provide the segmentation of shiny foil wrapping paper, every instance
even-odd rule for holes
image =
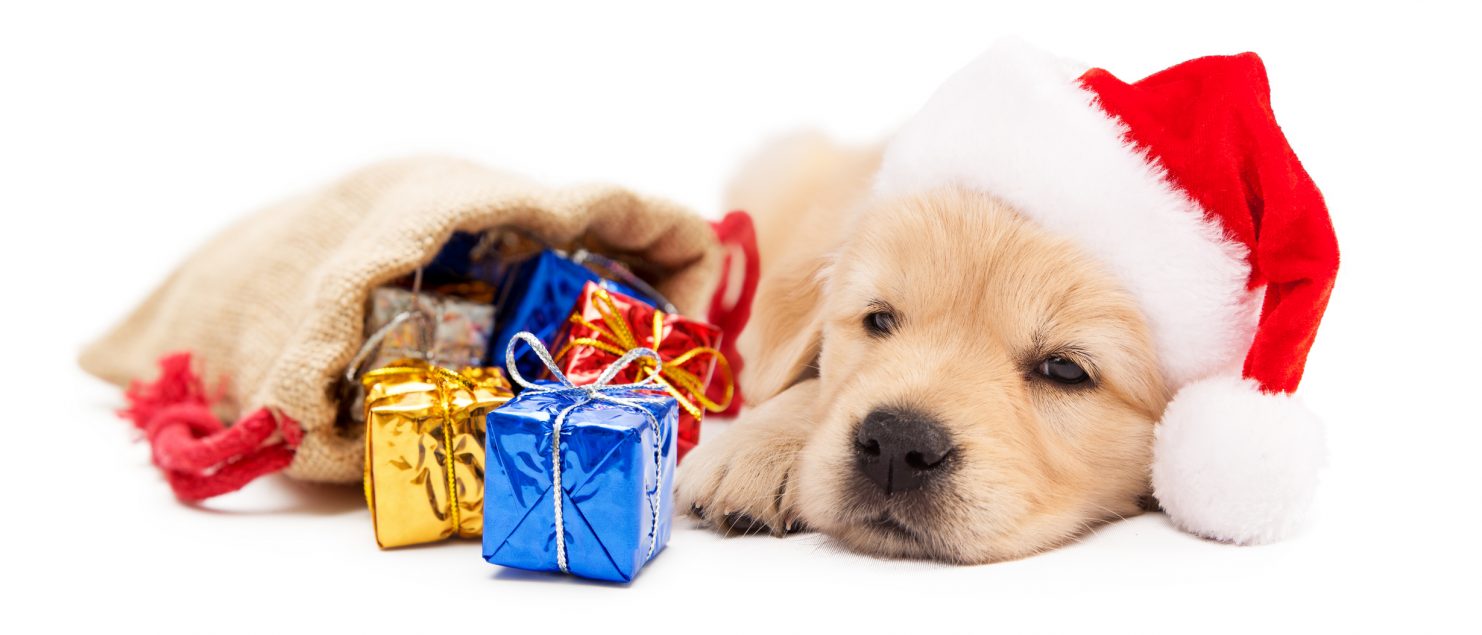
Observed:
[[[494,564],[536,571],[560,571],[558,557],[563,554],[570,574],[609,581],[628,581],[668,542],[672,525],[677,403],[662,392],[647,390],[622,391],[616,396],[645,400],[641,405],[621,405],[598,400],[587,401],[579,392],[553,393],[528,390],[488,415],[489,470],[486,477],[483,549],[485,559]],[[561,466],[563,551],[557,550],[553,465],[553,429],[556,418],[569,408],[559,434],[559,462]]]
[[[510,384],[498,368],[469,368],[457,373],[416,360],[405,359],[366,373],[366,451],[365,490],[379,546],[387,548],[437,541],[454,536],[473,538],[482,534],[486,413],[511,399]]]
[[[547,249],[511,268],[499,285],[500,295],[498,302],[500,317],[498,328],[488,346],[488,359],[500,360],[517,332],[531,332],[549,347],[580,297],[584,286],[590,282],[632,296],[640,295],[624,284],[601,278],[598,274],[550,249]],[[523,375],[536,378],[545,368],[529,349],[517,354],[517,365]]]
[[[552,345],[558,367],[575,385],[590,384],[611,364],[629,350],[639,347],[652,348],[663,359],[663,368],[658,382],[679,402],[677,459],[682,461],[686,453],[699,442],[701,422],[706,411],[720,412],[728,407],[734,384],[727,362],[719,350],[724,335],[718,327],[679,315],[658,310],[642,300],[589,283],[583,287],[579,301]],[[652,367],[640,362],[627,367],[614,378],[614,383],[632,383]],[[712,380],[725,383],[724,396],[721,402],[710,401],[705,394]]]

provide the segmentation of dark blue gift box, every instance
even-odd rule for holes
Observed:
[[[581,295],[584,284],[589,281],[601,283],[607,289],[653,302],[651,297],[621,283],[604,279],[590,269],[549,249],[547,249],[510,269],[500,285],[496,331],[489,343],[489,359],[499,359],[517,332],[528,331],[550,346],[556,333],[568,318]],[[536,377],[545,367],[529,348],[517,356],[518,369],[526,376]]]
[[[494,564],[536,571],[564,571],[587,578],[625,582],[665,546],[670,536],[673,507],[672,497],[678,405],[673,398],[653,390],[606,387],[599,396],[586,390],[541,384],[488,414],[483,547],[485,559]],[[560,513],[557,517],[553,441],[559,440]],[[558,436],[552,432],[564,411]]]

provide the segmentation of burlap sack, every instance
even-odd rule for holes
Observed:
[[[325,189],[278,204],[235,224],[192,256],[130,316],[83,352],[80,362],[86,371],[117,385],[154,375],[158,357],[173,351],[192,351],[203,378],[226,378],[225,416],[269,406],[299,422],[306,434],[286,474],[302,480],[354,483],[362,478],[363,430],[336,426],[335,384],[361,343],[366,300],[371,289],[408,274],[432,259],[454,231],[523,230],[556,246],[583,242],[595,251],[638,263],[637,270],[686,314],[703,311],[719,274],[722,252],[707,222],[679,206],[610,186],[552,188],[456,159],[422,158],[385,163],[364,169]]]

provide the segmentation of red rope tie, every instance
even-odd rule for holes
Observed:
[[[721,415],[730,416],[738,414],[744,401],[740,380],[743,360],[736,347],[737,340],[749,320],[760,272],[760,262],[754,226],[748,212],[730,211],[720,222],[711,223],[719,241],[726,251],[719,285],[712,299],[708,317],[709,322],[721,328],[724,334],[721,350],[730,363],[733,375],[736,379],[734,397],[729,407]],[[727,303],[727,297],[730,293],[731,277],[739,253],[743,269],[740,281],[740,288],[733,303]],[[723,396],[723,386],[712,385],[707,396],[717,400]]]
[[[162,357],[160,377],[153,382],[134,381],[125,392],[130,406],[118,413],[143,430],[151,446],[152,460],[162,471],[177,497],[186,501],[198,501],[235,491],[261,476],[282,470],[291,463],[295,449],[302,438],[302,430],[296,422],[286,417],[278,417],[269,409],[261,408],[248,414],[234,425],[226,426],[211,412],[211,403],[220,397],[221,389],[209,395],[200,379],[192,370],[190,353],[177,353]],[[281,434],[282,440],[268,444],[275,433]]]

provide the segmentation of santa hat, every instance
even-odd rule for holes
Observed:
[[[1175,393],[1156,429],[1152,480],[1156,497],[1176,525],[1200,536],[1243,544],[1275,541],[1296,529],[1309,506],[1325,455],[1321,424],[1293,397],[1338,269],[1338,249],[1324,200],[1282,135],[1271,109],[1265,68],[1254,53],[1191,60],[1129,84],[1102,69],[1078,67],[1017,42],[1000,43],[952,77],[888,145],[875,187],[880,195],[897,195],[952,184],[992,194],[1041,226],[1069,238],[1100,260],[1136,299],[1148,321],[1165,377]]]

